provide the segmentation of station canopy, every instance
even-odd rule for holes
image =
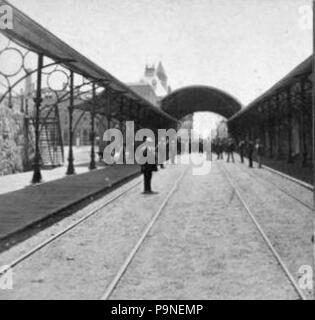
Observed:
[[[151,124],[154,119],[161,125],[170,126],[175,126],[178,121],[139,95],[126,85],[117,79],[108,72],[90,60],[68,45],[56,36],[40,25],[7,1],[3,0],[2,3],[8,5],[13,8],[13,18],[14,28],[0,31],[13,42],[26,49],[49,58],[66,68],[86,78],[87,79],[107,88],[136,103],[141,108],[142,114],[145,114],[147,119],[151,119]],[[115,114],[119,113],[118,109]]]
[[[173,92],[164,98],[161,102],[161,109],[179,120],[186,115],[191,113],[204,111],[213,112],[221,115],[226,118],[230,118],[240,110],[241,110],[241,104],[232,96],[216,88],[205,86],[191,86],[182,88]]]
[[[229,123],[242,119],[246,120],[254,119],[258,119],[262,117],[260,113],[257,109],[260,104],[269,99],[276,94],[289,87],[293,85],[302,79],[306,79],[312,83],[313,61],[313,56],[310,56],[301,63],[291,71],[284,77],[276,83],[268,90],[261,95],[252,102],[229,119]]]

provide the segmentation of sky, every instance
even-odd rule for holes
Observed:
[[[12,3],[63,40],[124,82],[135,82],[141,78],[145,65],[162,61],[169,78],[172,90],[191,85],[207,85],[218,88],[232,95],[245,106],[273,85],[312,53],[311,0],[114,0],[9,0]]]

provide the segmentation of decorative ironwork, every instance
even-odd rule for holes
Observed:
[[[74,110],[78,109],[91,114],[92,147],[91,154],[91,167],[93,167],[95,128],[95,121],[96,113],[106,117],[108,126],[114,125],[115,119],[120,120],[130,117],[130,110],[122,117],[118,113],[120,96],[124,96],[123,104],[130,105],[129,102],[136,101],[137,107],[135,117],[142,123],[151,120],[146,116],[150,113],[164,119],[165,125],[170,126],[174,124],[176,120],[155,108],[146,108],[151,106],[138,95],[88,59],[74,51],[69,58],[68,46],[62,40],[58,39],[42,27],[36,24],[16,8],[15,13],[20,15],[16,21],[19,25],[15,33],[0,32],[0,104],[12,108],[18,104],[20,112],[24,113],[27,130],[34,132],[34,138],[26,134],[27,140],[34,144],[35,153],[34,166],[34,183],[40,182],[41,178],[40,168],[42,159],[40,147],[43,140],[47,140],[53,152],[49,151],[51,162],[56,161],[54,153],[58,144],[63,151],[63,144],[60,125],[59,112],[60,107],[68,107],[69,113],[69,134],[70,143],[72,147],[73,134],[78,124],[73,125],[72,118]],[[73,155],[69,154],[69,172],[72,173]],[[32,87],[31,79],[33,75],[37,77],[37,88]],[[20,32],[25,27],[27,28],[29,40]],[[44,37],[48,38],[50,51],[43,42]],[[39,28],[43,37],[37,37]],[[151,121],[149,125],[158,125]],[[30,122],[34,126],[29,126]],[[52,129],[50,133],[49,125]],[[75,75],[79,76],[74,79]],[[142,117],[141,121],[138,117]]]

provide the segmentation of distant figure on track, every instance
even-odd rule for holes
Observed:
[[[173,140],[170,143],[169,147],[169,151],[170,155],[171,164],[175,164],[175,160],[177,153],[176,155],[177,151],[177,141]]]
[[[205,143],[206,153],[206,157],[207,161],[211,161],[212,160],[211,145],[211,140],[212,139],[208,138]]]
[[[224,159],[223,154],[225,150],[225,144],[223,140],[220,140],[219,143],[219,159],[223,160]]]
[[[244,140],[242,140],[240,141],[238,146],[240,155],[241,163],[244,163],[244,158],[245,154],[246,144]]]
[[[223,158],[223,150],[224,148],[223,143],[221,139],[218,139],[215,143],[215,148],[217,156],[217,160],[222,160]]]
[[[227,162],[230,162],[230,157],[233,163],[235,162],[234,155],[235,148],[234,141],[232,138],[229,138],[227,142]]]
[[[263,148],[263,144],[262,144],[260,139],[256,139],[256,142],[255,149],[257,157],[258,165],[259,168],[262,168],[262,159],[264,152]]]
[[[254,144],[252,140],[248,139],[247,138],[246,145],[247,150],[247,154],[249,161],[249,167],[252,168],[253,168],[253,158],[254,148]]]
[[[152,164],[147,161],[145,164],[141,165],[141,172],[143,173],[144,177],[144,190],[143,194],[154,194],[157,192],[153,192],[151,186],[152,177],[153,173],[154,172],[158,171],[156,164],[157,163]],[[155,156],[155,148],[153,140],[150,138],[146,138],[146,143],[147,143],[142,152],[143,156],[145,157],[149,160],[150,158],[154,158],[156,163],[156,161]]]
[[[198,149],[200,154],[203,154],[204,152],[204,144],[202,139],[200,137],[199,140],[199,148]]]
[[[166,143],[165,138],[162,138],[161,141],[158,142],[157,150],[158,158],[158,164],[160,165],[161,169],[164,169],[165,167],[164,163],[166,160]]]

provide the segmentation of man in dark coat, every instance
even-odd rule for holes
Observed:
[[[239,143],[239,150],[241,161],[241,163],[244,163],[245,149],[246,145],[244,140],[241,140]]]
[[[234,157],[235,146],[234,145],[234,140],[231,138],[229,138],[227,144],[227,162],[230,162],[230,157],[233,163],[235,162]]]
[[[247,154],[249,161],[249,167],[252,168],[253,168],[253,158],[254,148],[254,144],[252,140],[251,139],[247,139],[246,145],[247,149]]]
[[[141,165],[141,172],[143,173],[144,177],[144,194],[152,194],[156,193],[152,191],[151,184],[153,172],[157,171],[157,167],[155,153],[155,147],[152,139],[147,137],[146,141],[147,143],[142,152],[143,156],[147,158],[147,162]],[[154,159],[155,163],[150,163],[149,159]]]
[[[173,141],[170,141],[169,149],[170,155],[171,164],[175,164],[175,160],[177,151],[176,148],[177,150],[177,141],[171,140]]]
[[[166,142],[164,138],[162,138],[158,143],[157,149],[158,159],[158,164],[160,165],[161,169],[164,169],[165,167],[164,162],[165,162],[167,157],[166,152]]]
[[[219,160],[223,159],[223,143],[221,139],[218,139],[216,142],[216,147],[215,145],[217,156],[217,160]]]
[[[256,151],[258,166],[258,168],[262,168],[262,158],[264,154],[264,150],[262,149],[264,149],[263,144],[262,144],[260,139],[256,139],[255,151]]]

